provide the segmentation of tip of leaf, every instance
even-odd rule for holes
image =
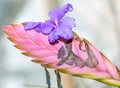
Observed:
[[[38,59],[34,59],[30,61],[37,63],[38,63],[42,62]]]
[[[22,52],[23,55],[28,56],[29,56],[29,52]]]
[[[78,36],[77,33],[73,32],[74,34],[74,35],[75,40]]]
[[[83,38],[83,40],[86,44],[91,45],[91,44],[87,39]]]

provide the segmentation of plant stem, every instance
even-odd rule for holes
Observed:
[[[62,84],[61,83],[61,77],[58,71],[55,70],[55,72],[57,79],[57,84],[58,88],[63,88]]]
[[[48,86],[48,88],[51,88],[50,76],[49,72],[46,67],[44,67],[46,76],[46,82]]]

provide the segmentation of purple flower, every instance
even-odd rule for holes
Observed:
[[[66,4],[64,7],[60,8],[56,8],[50,11],[48,14],[50,16],[50,20],[46,20],[44,23],[40,22],[25,22],[24,25],[24,29],[27,30],[32,30],[32,29],[36,31],[36,32],[40,32],[44,34],[48,35],[48,39],[50,43],[53,43],[58,40],[62,38],[62,39],[69,40],[73,38],[73,35],[72,28],[75,27],[75,19],[73,18],[68,17],[64,17],[64,15],[68,12],[73,10],[73,8],[71,4]]]

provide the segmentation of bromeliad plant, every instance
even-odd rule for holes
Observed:
[[[91,79],[107,84],[113,86],[120,87],[120,75],[119,71],[116,66],[111,63],[106,56],[97,50],[89,41],[84,38],[80,38],[76,33],[72,31],[72,28],[75,27],[75,19],[70,17],[64,17],[65,14],[72,11],[73,9],[72,5],[68,3],[64,7],[60,8],[56,8],[50,11],[49,13],[50,19],[45,21],[46,22],[25,22],[21,24],[13,24],[6,26],[3,27],[4,32],[8,35],[8,39],[13,42],[15,47],[21,50],[23,54],[32,58],[33,58],[32,61],[37,63],[40,64],[45,67],[45,69],[47,77],[48,88],[50,88],[50,76],[48,70],[47,72],[47,68],[51,68],[54,69],[58,79],[57,78],[58,84],[58,88],[62,88],[59,72],[61,72],[75,76]]]

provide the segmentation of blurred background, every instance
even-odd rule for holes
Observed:
[[[48,13],[51,9],[56,7],[60,7],[66,4],[66,3],[70,3],[74,6],[74,11],[68,14],[70,16],[75,18],[77,27],[72,30],[76,31],[81,37],[83,37],[89,40],[95,47],[101,51],[119,68],[120,68],[120,19],[120,0],[0,0],[0,88],[47,88],[47,87],[45,79],[45,74],[44,70],[41,66],[30,61],[30,58],[26,57],[19,53],[21,52],[12,46],[14,45],[9,41],[7,40],[6,36],[2,31],[2,27],[3,25],[7,25],[13,23],[19,23],[27,21],[43,21],[49,18]],[[65,88],[114,88],[112,87],[92,80],[74,77],[72,77],[68,75],[62,74],[62,79],[64,87]],[[57,88],[56,85],[56,81],[54,72],[50,69],[50,73],[52,77],[52,88]]]

